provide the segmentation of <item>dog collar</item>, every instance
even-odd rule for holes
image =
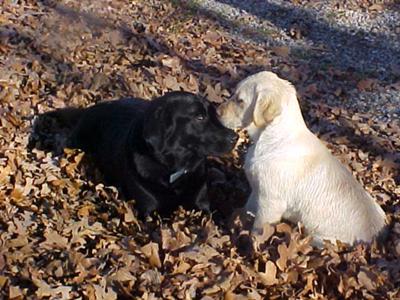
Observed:
[[[170,175],[169,179],[169,183],[171,184],[173,183],[183,175],[189,172],[188,171],[187,169],[181,169],[176,172]]]

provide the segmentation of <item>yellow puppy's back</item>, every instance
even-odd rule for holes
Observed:
[[[357,241],[364,241],[368,242],[378,235],[385,225],[385,215],[383,210],[375,201],[364,189],[351,173],[338,159],[333,156],[317,137],[313,136],[309,136],[304,142],[313,145],[313,153],[303,158],[305,167],[309,166],[308,175],[303,174],[298,185],[296,205],[301,212],[301,220],[310,233],[317,239],[328,239],[333,241],[336,239],[349,243],[353,243]]]

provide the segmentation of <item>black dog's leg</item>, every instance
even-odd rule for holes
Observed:
[[[136,204],[135,206],[138,212],[140,217],[145,217],[149,215],[154,211],[162,212],[166,210],[165,203],[168,206],[174,207],[174,200],[170,193],[166,190],[158,188],[145,186],[140,180],[133,180],[128,183],[124,183],[123,192],[126,198],[136,200]]]
[[[197,208],[204,211],[208,213],[211,211],[210,207],[210,203],[208,197],[208,192],[207,183],[204,183],[199,189],[195,198],[195,204],[196,208]]]

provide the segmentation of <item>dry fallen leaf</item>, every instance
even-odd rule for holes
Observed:
[[[246,34],[246,41],[227,31],[216,19],[190,9],[186,1],[107,1],[72,0],[68,1],[3,1],[1,9],[0,52],[2,56],[0,70],[0,299],[40,298],[45,299],[256,299],[397,299],[399,266],[393,262],[400,254],[399,164],[400,130],[397,120],[378,121],[379,113],[356,102],[351,95],[360,92],[393,94],[400,89],[395,75],[400,73],[395,63],[386,69],[385,78],[361,78],[358,71],[336,65],[321,66],[314,53],[323,58],[331,50],[325,45],[313,45],[302,58],[292,54],[287,44],[268,49],[256,43]],[[245,149],[236,149],[232,155],[209,161],[210,197],[217,208],[213,215],[180,209],[165,219],[155,217],[145,221],[137,219],[134,201],[124,201],[114,186],[108,186],[87,155],[76,149],[63,150],[69,130],[54,122],[45,122],[34,131],[35,115],[67,106],[86,107],[100,101],[131,97],[139,97],[149,100],[173,89],[198,93],[218,103],[230,97],[239,81],[258,70],[273,70],[296,86],[306,122],[338,158],[344,162],[385,210],[390,224],[388,239],[378,246],[349,247],[345,245],[327,243],[324,249],[313,249],[305,230],[296,224],[283,223],[265,226],[260,235],[249,228],[252,220],[229,222],[231,211],[244,205],[249,193],[242,167]],[[335,4],[335,9],[360,9],[373,15],[392,9],[392,4],[350,0],[346,5]],[[308,33],[309,15],[303,20],[290,20],[289,35],[308,43],[302,36]],[[295,1],[291,4],[307,10],[316,5],[313,1]],[[396,109],[381,98],[377,103],[392,111]],[[243,144],[249,145],[249,137],[243,136]],[[244,17],[257,18],[251,11]]]
[[[151,242],[146,245],[142,247],[141,246],[141,250],[145,256],[149,259],[149,262],[151,266],[159,268],[162,266],[161,261],[159,255],[159,248],[158,244]]]
[[[368,78],[366,79],[360,80],[357,85],[357,88],[361,91],[372,91],[376,85],[377,84],[377,80],[375,79]]]
[[[284,57],[288,57],[290,53],[290,48],[286,46],[281,46],[279,47],[273,47],[272,46],[271,51],[274,53],[279,56]]]
[[[267,261],[265,265],[265,272],[260,272],[259,275],[263,284],[268,286],[273,285],[278,283],[278,281],[276,277],[277,273],[277,269],[275,265],[272,261]]]
[[[382,4],[375,3],[368,7],[368,10],[372,11],[376,11],[379,12],[383,10],[384,8]]]
[[[288,251],[288,247],[284,244],[279,244],[278,247],[279,258],[276,262],[276,264],[281,271],[283,271],[286,269],[289,252]]]
[[[23,299],[24,295],[20,288],[17,286],[10,286],[9,289],[9,293],[8,295],[9,299],[17,300],[18,299]]]
[[[357,277],[359,284],[365,287],[370,291],[375,290],[375,285],[374,281],[370,278],[366,272],[362,271],[358,273]]]

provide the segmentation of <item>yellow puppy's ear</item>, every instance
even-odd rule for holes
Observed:
[[[282,109],[281,105],[280,98],[277,93],[270,90],[264,90],[257,93],[255,107],[253,115],[254,122],[257,127],[262,127],[272,122],[274,118],[280,114]]]

